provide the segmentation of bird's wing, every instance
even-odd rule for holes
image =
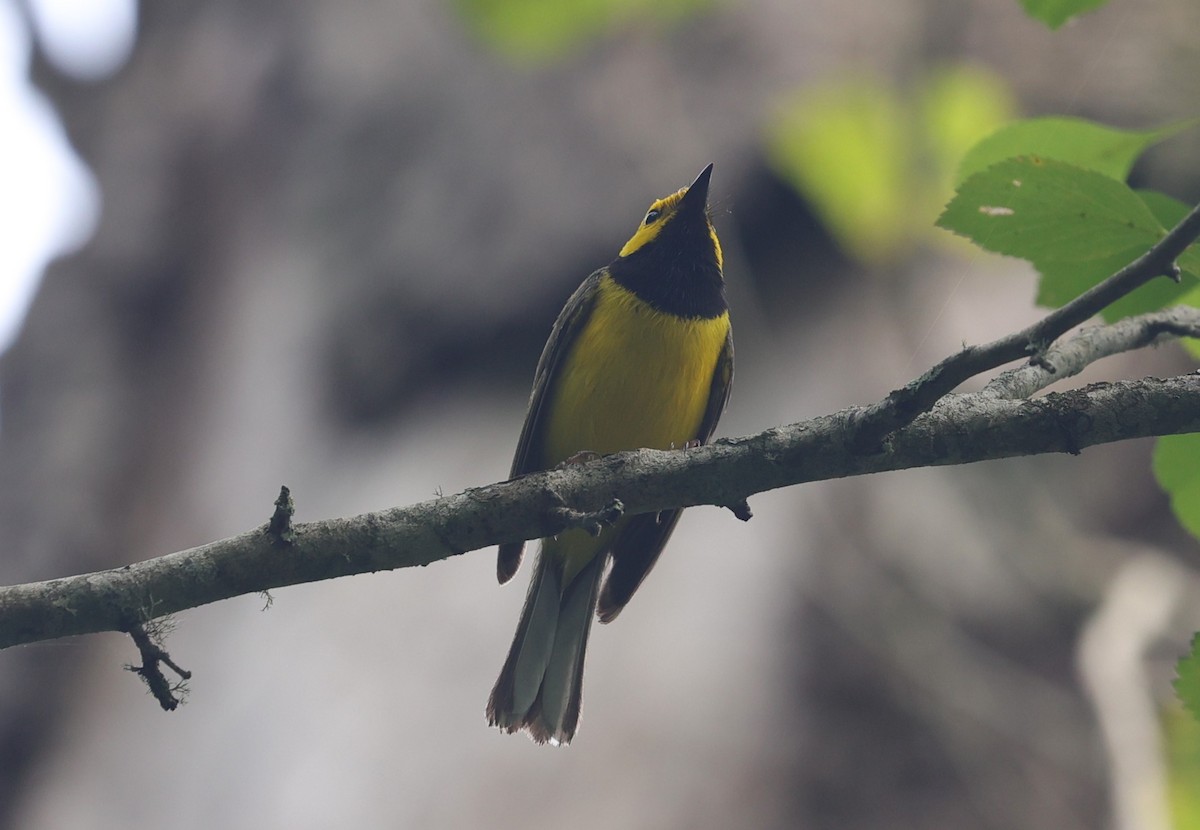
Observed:
[[[544,435],[549,414],[547,405],[559,373],[570,349],[593,309],[601,277],[605,272],[601,269],[591,274],[570,297],[556,320],[538,363],[524,424],[518,442],[510,474],[511,479],[543,468],[543,460],[538,457],[538,441]],[[501,584],[507,582],[520,567],[525,542],[501,544],[498,555],[497,576]]]

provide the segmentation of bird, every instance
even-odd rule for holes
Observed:
[[[712,163],[688,186],[654,202],[615,259],[586,277],[559,313],[540,358],[509,478],[595,456],[641,448],[684,449],[708,442],[728,401],[733,377],[733,340],[723,274],[723,255],[707,203]],[[606,624],[616,618],[654,565],[680,517],[681,509],[621,517],[595,534],[576,528],[542,540],[513,643],[487,704],[488,723],[510,733],[526,730],[536,743],[570,744],[579,724],[585,651],[594,615]],[[525,542],[500,545],[496,573],[501,585],[510,580],[520,566]]]

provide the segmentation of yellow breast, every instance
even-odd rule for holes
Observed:
[[[729,329],[728,313],[714,319],[686,319],[659,312],[604,275],[598,290],[596,305],[568,355],[556,383],[542,452],[546,466],[554,465],[585,449],[603,454],[644,447],[664,449],[682,445],[695,437],[706,409],[715,367]]]

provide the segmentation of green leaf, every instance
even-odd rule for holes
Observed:
[[[1164,228],[1173,228],[1192,210],[1188,205],[1165,194],[1155,191],[1142,190],[1137,192]],[[1200,245],[1192,243],[1177,260],[1177,264],[1185,273],[1195,279],[1200,280]]]
[[[1043,306],[1056,307],[1065,304],[1145,253],[1147,247],[1139,246],[1097,260],[1085,261],[1045,262],[1040,264],[1041,277],[1036,301]],[[1200,274],[1190,261],[1198,253],[1190,247],[1180,263],[1183,270],[1179,284],[1164,277],[1152,280],[1104,309],[1100,315],[1109,322],[1179,304],[1200,285]],[[1177,200],[1155,191],[1137,191],[1138,195],[1163,227],[1173,227],[1187,214],[1188,207]]]
[[[1169,228],[1181,221],[1189,207],[1163,194],[1146,191],[1137,194],[1143,205],[1135,206],[1129,190],[1122,185],[1105,187],[1093,178],[1090,184],[1080,179],[1059,225],[1018,228],[1026,239],[1015,245],[997,232],[996,225],[1018,226],[1017,222],[977,221],[966,229],[946,224],[963,221],[961,216],[944,217],[938,223],[971,237],[984,247],[1031,260],[1041,273],[1037,301],[1046,307],[1063,305],[1143,254]],[[1193,119],[1146,132],[1118,130],[1080,119],[1055,117],[1025,120],[1006,125],[973,146],[960,163],[960,176],[968,181],[1015,155],[1042,162],[1051,169],[1062,166],[1082,168],[1123,183],[1136,159],[1150,145],[1196,123]],[[1178,260],[1184,274],[1180,285],[1165,279],[1151,281],[1105,309],[1101,315],[1109,321],[1175,304],[1200,280],[1200,248],[1192,246]],[[1080,198],[1118,200],[1086,221],[1092,233],[1055,252],[1061,229],[1085,230],[1070,218],[1082,219],[1088,210]],[[1011,206],[1003,201],[979,202],[975,206],[999,221]],[[1005,196],[1003,178],[988,196],[994,200]],[[1042,248],[1029,246],[1029,239],[1046,243]],[[1106,222],[1113,233],[1100,230]]]
[[[1200,714],[1194,707],[1190,713],[1180,706],[1166,706],[1162,713],[1162,731],[1164,740],[1168,803],[1171,820],[1170,826],[1176,830],[1200,830],[1200,787],[1196,786],[1200,779]],[[1179,661],[1181,668],[1187,660],[1191,662],[1193,679],[1195,677],[1200,635],[1193,639],[1192,655]]]
[[[1110,261],[1112,257],[1137,249],[1146,250],[1165,233],[1149,207],[1126,185],[1104,175],[1055,160],[1031,156],[1005,160],[967,178],[936,223],[941,227],[970,238],[984,249],[1029,260],[1041,269],[1047,263]]]
[[[1077,118],[1065,117],[1044,117],[1018,121],[1005,125],[972,147],[962,159],[958,174],[961,181],[999,161],[1015,156],[1030,155],[1055,159],[1102,173],[1110,177],[1124,181],[1136,160],[1148,146],[1164,139],[1195,123],[1191,121],[1169,125],[1156,130],[1142,131],[1120,130]]]
[[[983,139],[1012,117],[1016,107],[1010,89],[1002,79],[974,65],[948,65],[935,70],[921,89],[917,108],[925,136],[929,173],[937,175],[937,187],[948,195],[960,180],[953,177],[965,154]]]
[[[773,169],[806,198],[845,251],[863,262],[879,263],[910,247],[919,237],[930,233],[932,223],[952,187],[952,174],[964,152],[1008,118],[1013,110],[1012,96],[1002,79],[974,65],[942,66],[900,90],[891,81],[867,76],[807,87],[778,111],[766,131],[767,155]]]
[[[1105,4],[1108,0],[1020,0],[1028,15],[1044,23],[1051,29],[1056,29],[1073,16],[1095,9]]]
[[[1200,787],[1196,786],[1200,779],[1200,714],[1188,713],[1183,706],[1165,706],[1162,712],[1162,728],[1165,747],[1165,758],[1168,781],[1168,801],[1172,822],[1170,826],[1176,830],[1200,830]],[[1195,672],[1195,660],[1200,643],[1194,637],[1192,656],[1181,659],[1180,666],[1190,659]]]
[[[915,192],[919,192],[908,165],[912,141],[908,112],[894,92],[878,81],[863,79],[807,89],[780,113],[768,130],[768,159],[781,176],[806,195],[831,231],[851,254],[870,262],[882,261],[905,238]]]
[[[1177,694],[1181,701],[1197,720],[1200,721],[1200,633],[1196,633],[1193,637],[1189,654],[1181,658],[1177,664],[1174,685]]]
[[[1075,260],[1039,263],[1040,276],[1036,302],[1044,307],[1055,308],[1065,304],[1113,274],[1144,253],[1148,246],[1139,245],[1093,260]],[[1154,280],[1146,286],[1159,284],[1159,280]],[[1165,277],[1161,282],[1173,286]]]
[[[1162,436],[1156,443],[1153,459],[1153,470],[1159,484],[1169,496],[1172,509],[1182,526],[1195,536],[1200,539],[1200,432],[1182,435]]]
[[[639,0],[489,0],[456,0],[455,4],[464,20],[485,40],[512,59],[525,62],[542,62],[562,57],[588,40],[600,37],[620,26],[639,23],[662,24],[683,18],[708,5],[711,0],[657,0],[652,4]]]
[[[1109,306],[1101,312],[1101,316],[1108,322],[1157,310],[1180,303],[1200,285],[1200,249],[1193,245],[1177,260],[1182,272],[1178,283],[1164,277],[1157,278],[1142,286]],[[1187,205],[1167,195],[1154,191],[1136,191],[1139,196],[1164,228],[1172,228],[1182,220],[1189,210]],[[1136,252],[1110,272],[1114,272],[1146,251]]]
[[[1101,318],[1110,323],[1125,318],[1163,309],[1180,303],[1183,297],[1198,285],[1195,277],[1185,272],[1178,283],[1164,276],[1157,277],[1116,301],[1101,311]],[[1136,256],[1126,260],[1121,267],[1136,258]]]

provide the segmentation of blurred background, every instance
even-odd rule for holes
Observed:
[[[614,257],[652,199],[686,185],[709,161],[738,347],[737,381],[719,435],[738,435],[877,400],[965,342],[982,343],[1036,319],[1034,274],[1022,263],[981,254],[932,227],[965,147],[1009,117],[1063,113],[1141,129],[1197,114],[1200,8],[1193,0],[1117,0],[1053,33],[1025,16],[1016,0],[576,0],[177,2],[0,0],[2,65],[6,344],[0,363],[0,584],[117,566],[243,531],[266,521],[281,483],[293,488],[298,521],[357,514],[501,479],[507,474],[536,360],[558,308],[584,275]],[[487,728],[482,710],[516,623],[524,582],[498,589],[490,549],[417,569],[344,579],[233,600],[181,614],[166,646],[193,675],[187,705],[165,714],[123,665],[137,659],[130,641],[114,633],[0,652],[0,828],[230,827],[1055,828],[1200,826],[1200,733],[1171,702],[1172,664],[1200,624],[1197,544],[1179,530],[1149,472],[1150,441],[1048,457],[828,482],[755,496],[750,524],[711,507],[690,510],[661,563],[617,624],[593,629],[581,730],[572,747],[554,750]],[[1133,183],[1200,200],[1200,148],[1193,130],[1153,149],[1135,170]],[[1177,347],[1108,359],[1082,380],[1176,374],[1193,368]]]

